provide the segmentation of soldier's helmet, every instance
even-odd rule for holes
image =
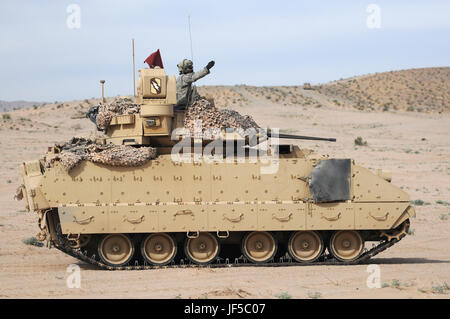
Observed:
[[[184,59],[177,65],[179,72],[184,74],[193,72],[193,63],[192,61],[187,59]]]

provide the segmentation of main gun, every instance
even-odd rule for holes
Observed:
[[[303,136],[299,135],[283,134],[275,134],[269,130],[266,133],[268,138],[269,137],[276,137],[284,139],[293,139],[312,140],[316,140],[325,141],[336,142],[336,138],[325,138],[319,137]]]

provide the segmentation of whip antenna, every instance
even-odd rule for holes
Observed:
[[[132,40],[132,56],[133,72],[133,94],[135,98],[136,96],[136,92],[135,71],[135,58],[134,41],[134,37]]]
[[[190,41],[191,57],[192,62],[194,63],[193,52],[192,42],[191,29],[190,18],[190,14],[187,15],[188,21],[189,35]]]

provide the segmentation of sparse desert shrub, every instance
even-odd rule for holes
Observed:
[[[358,136],[354,141],[354,144],[360,146],[366,146],[368,145],[366,141],[364,141],[362,137]]]
[[[427,293],[427,290],[423,288],[418,288],[417,290],[422,293]]]
[[[416,200],[414,200],[410,202],[412,204],[417,206],[430,205],[431,203],[423,201],[424,200],[418,199]]]
[[[393,279],[391,283],[391,287],[394,288],[399,288],[400,286],[400,281],[396,279]]]
[[[442,284],[433,285],[431,291],[436,294],[443,294],[450,289],[449,285],[445,282]]]
[[[277,294],[274,296],[280,299],[290,299],[293,297],[287,292],[283,292],[281,293]]]
[[[42,247],[43,245],[43,243],[38,241],[36,238],[37,237],[31,237],[27,238],[21,241],[23,242],[23,243],[27,245],[31,245],[39,247]]]
[[[437,200],[436,203],[439,204],[447,206],[450,206],[450,202],[448,202],[441,200]]]
[[[5,120],[10,120],[11,118],[10,114],[6,113],[2,114],[2,119]]]
[[[323,295],[319,292],[315,292],[313,294],[312,292],[308,292],[307,294],[308,298],[313,299],[318,299]]]

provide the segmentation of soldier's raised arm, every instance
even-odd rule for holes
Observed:
[[[186,74],[185,81],[185,82],[190,83],[194,82],[202,78],[208,74],[210,73],[210,69],[215,65],[215,61],[210,61],[204,68],[194,73],[192,73]]]
[[[194,73],[193,70],[193,61],[185,59],[177,65],[179,70],[180,74],[177,78],[176,82],[177,88],[177,106],[181,107],[182,106],[188,105],[199,98],[200,96],[197,91],[196,86],[192,83],[198,80],[210,73],[210,69],[214,66],[215,62],[211,60],[205,67],[199,71]]]

